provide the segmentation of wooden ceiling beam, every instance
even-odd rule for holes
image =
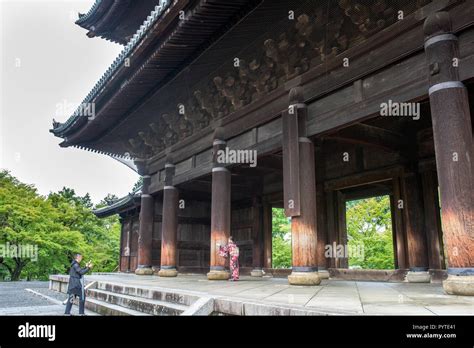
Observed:
[[[326,136],[326,138],[358,144],[378,147],[391,152],[403,152],[405,147],[406,142],[402,135],[398,133],[382,128],[360,123],[347,128],[341,129],[336,133]]]

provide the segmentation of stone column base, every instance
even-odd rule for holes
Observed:
[[[453,295],[470,296],[474,296],[474,276],[463,276],[449,275],[447,279],[443,281],[443,287],[447,294]]]
[[[318,274],[320,279],[329,279],[329,272],[326,270],[318,270]]]
[[[431,279],[431,274],[430,276],[429,272],[417,272],[409,271],[406,276],[406,280],[410,283],[430,283]]]
[[[230,277],[230,272],[228,271],[222,270],[211,270],[207,275],[208,280],[228,280]]]
[[[261,269],[255,269],[253,270],[252,270],[250,274],[251,274],[252,277],[264,277],[262,276],[266,273]]]
[[[177,268],[161,268],[158,274],[161,277],[175,277],[179,274],[178,273],[176,269]]]
[[[288,280],[291,285],[319,285],[321,281],[320,277],[318,273],[319,272],[293,272],[288,276]]]
[[[151,266],[149,267],[139,267],[135,270],[135,274],[138,275],[153,275],[154,273],[154,272]]]

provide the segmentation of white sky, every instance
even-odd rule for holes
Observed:
[[[30,0],[0,0],[0,145],[0,168],[7,169],[22,182],[35,185],[41,194],[59,190],[64,186],[72,188],[81,195],[89,192],[95,204],[109,193],[122,196],[129,192],[138,178],[137,174],[122,164],[106,156],[74,148],[59,148],[61,140],[48,131],[52,126],[52,117],[63,123],[71,113],[57,115],[58,106],[64,103],[79,104],[121,51],[122,46],[99,38],[87,38],[86,31],[74,23],[78,12],[87,13],[94,0],[58,0],[54,1]]]

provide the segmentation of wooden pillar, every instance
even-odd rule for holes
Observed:
[[[292,273],[288,278],[290,284],[297,285],[318,285],[321,281],[317,271],[317,262],[316,201],[315,161],[314,152],[314,146],[312,142],[306,135],[307,105],[303,103],[302,89],[299,87],[291,89],[289,110],[283,116],[283,133],[284,195],[285,199],[284,203],[285,211],[291,215],[292,248]],[[298,178],[293,178],[292,175],[298,175]],[[298,171],[293,167],[298,166]]]
[[[123,254],[125,261],[125,265],[121,265],[126,272],[130,272],[130,248],[131,244],[132,224],[132,219],[131,217],[127,217],[122,221],[124,221],[123,226],[123,230],[125,234],[125,244],[123,250]]]
[[[176,277],[178,272],[176,268],[177,262],[177,242],[178,220],[178,202],[179,196],[178,189],[173,184],[173,175],[174,177],[175,166],[168,160],[165,166],[165,184],[163,192],[162,232],[161,247],[161,263],[160,270],[158,274],[163,277]]]
[[[430,277],[428,270],[428,253],[426,236],[423,216],[424,211],[421,188],[421,181],[417,173],[413,173],[405,176],[402,180],[402,187],[404,210],[404,218],[407,241],[408,258],[409,266],[409,271],[406,279],[410,282],[430,282]]]
[[[330,245],[332,252],[328,253],[329,259],[329,268],[337,268],[339,265],[338,260],[336,257],[336,252],[338,243],[337,228],[335,212],[335,197],[336,193],[333,191],[327,191],[325,195],[326,197],[326,202],[327,224],[327,243]],[[326,256],[326,250],[325,253]]]
[[[153,229],[154,207],[154,199],[149,193],[149,187],[151,179],[150,175],[143,175],[143,182],[141,198],[141,203],[139,219],[138,253],[138,265],[135,271],[136,275],[153,275],[152,262],[152,235]]]
[[[209,280],[229,280],[230,274],[226,266],[226,258],[219,255],[219,245],[227,245],[231,229],[231,175],[230,171],[224,167],[224,164],[217,161],[218,150],[225,151],[226,142],[218,137],[216,137],[213,143],[214,159],[213,157],[212,182],[211,223],[210,264],[210,271],[207,275]]]
[[[423,193],[425,225],[428,253],[428,260],[429,268],[433,271],[443,269],[444,257],[443,257],[441,237],[441,225],[440,212],[437,181],[435,172],[427,170],[422,173],[421,174]]]
[[[474,295],[474,165],[474,150],[471,120],[467,90],[459,78],[458,66],[460,57],[457,37],[452,34],[452,25],[449,13],[445,12],[437,12],[428,17],[424,25],[425,37],[425,49],[429,71],[429,92],[438,179],[440,188],[442,215],[442,224],[448,263],[448,279],[443,284],[445,291],[450,294],[463,295]]]
[[[131,272],[132,271],[131,262],[131,245],[132,241],[133,225],[133,217],[130,216],[129,219],[128,223],[127,238],[127,248],[126,250],[128,258],[127,259],[127,272]]]
[[[300,158],[301,162],[300,171],[300,181],[301,189],[300,193],[301,201],[301,212],[299,216],[294,216],[291,221],[292,236],[293,270],[297,272],[312,272],[317,271],[317,262],[316,243],[317,239],[316,232],[316,199],[314,166],[312,163],[314,159],[313,143],[307,138],[300,138]]]
[[[323,182],[324,176],[323,151],[321,146],[317,146],[315,149],[315,156],[320,163],[315,163],[316,179],[316,212],[317,234],[317,244],[316,248],[318,273],[321,279],[329,279],[328,264],[329,259],[325,256],[325,247],[327,243],[327,228],[326,205],[325,195]]]
[[[336,209],[337,213],[337,227],[338,239],[339,243],[338,244],[343,246],[343,251],[348,250],[348,240],[347,236],[346,215],[346,210],[345,197],[339,190],[337,193],[337,205]],[[349,261],[347,257],[345,251],[342,256],[338,257],[339,263],[339,268],[349,268]]]
[[[263,246],[263,209],[262,200],[260,196],[256,196],[253,198],[252,215],[253,219],[252,224],[252,237],[253,241],[252,252],[253,269],[251,272],[251,276],[258,277],[262,277],[264,273],[263,272],[264,244]]]
[[[390,197],[391,201],[392,225],[393,227],[394,243],[396,266],[399,269],[403,270],[408,269],[407,249],[406,240],[404,218],[404,204],[401,191],[400,177],[395,177],[392,181],[393,189],[393,193]]]
[[[263,228],[264,250],[264,268],[272,268],[272,207],[270,203],[264,201],[263,206]]]
[[[119,268],[118,266],[119,272],[123,272],[124,268],[125,246],[126,242],[124,242],[124,238],[126,237],[125,232],[126,234],[125,224],[125,220],[124,218],[120,216],[119,218],[119,222],[121,227],[120,238],[120,243]]]

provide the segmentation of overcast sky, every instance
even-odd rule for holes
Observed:
[[[59,190],[64,186],[72,188],[81,196],[88,192],[96,204],[109,192],[121,196],[128,193],[138,178],[137,174],[124,165],[106,156],[74,148],[59,148],[61,140],[48,131],[52,126],[52,117],[63,123],[71,113],[61,113],[61,105],[70,105],[80,103],[120,52],[123,46],[98,38],[88,38],[84,29],[75,24],[78,12],[87,13],[94,0],[60,0],[52,1],[30,0],[0,0],[1,61],[0,138],[0,168],[7,169],[22,182],[35,185],[41,194]]]

